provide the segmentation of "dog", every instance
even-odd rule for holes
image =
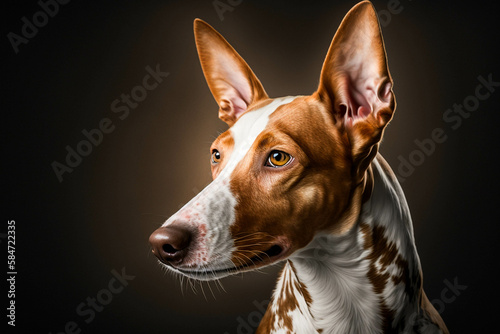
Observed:
[[[447,327],[424,293],[422,286],[422,271],[414,240],[412,221],[403,191],[390,167],[378,152],[384,129],[392,118],[396,107],[392,78],[389,72],[385,48],[377,15],[371,3],[365,0],[353,7],[344,18],[332,41],[321,71],[318,89],[312,95],[269,98],[260,81],[244,60],[217,31],[198,18],[194,23],[195,40],[202,68],[209,87],[219,107],[219,118],[228,124],[229,129],[218,137],[211,146],[211,165],[213,181],[150,236],[153,254],[169,269],[193,279],[212,280],[286,261],[269,306],[256,333],[448,333]]]

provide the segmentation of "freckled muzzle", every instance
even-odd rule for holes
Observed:
[[[209,186],[194,198],[179,211],[166,221],[164,225],[153,232],[149,239],[153,254],[169,269],[195,279],[204,280],[216,279],[239,272],[251,270],[271,264],[287,257],[290,251],[290,246],[287,238],[272,236],[266,233],[242,233],[247,236],[235,238],[231,233],[231,225],[234,224],[236,199],[228,192],[229,188],[222,186],[220,182],[214,182],[214,186]]]
[[[162,226],[152,233],[149,239],[154,255],[169,268],[179,272],[183,270],[216,270],[233,266],[230,260],[234,242],[231,237],[230,226],[234,220],[234,208],[236,200],[229,190],[228,183],[223,180],[215,180],[181,209],[166,221]]]
[[[226,156],[225,166],[211,183],[153,233],[149,239],[155,256],[170,269],[188,276],[201,279],[218,278],[239,271],[264,266],[279,260],[288,254],[289,250],[288,243],[275,236],[267,236],[266,242],[258,239],[248,239],[244,245],[239,238],[235,238],[232,234],[236,221],[236,209],[238,202],[238,194],[233,193],[231,186],[231,180],[233,173],[244,159],[253,159],[251,148],[258,136],[265,129],[271,114],[280,107],[293,101],[295,96],[275,99],[261,108],[242,115],[229,131],[234,141],[234,145],[230,155]],[[248,232],[251,226],[244,226],[242,233]]]

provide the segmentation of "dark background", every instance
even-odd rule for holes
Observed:
[[[219,17],[211,1],[150,1],[74,1],[60,6],[59,12],[15,53],[6,35],[10,32],[21,34],[22,16],[31,20],[40,7],[35,1],[2,1],[2,21],[2,215],[1,240],[2,264],[7,262],[7,220],[16,220],[16,328],[8,333],[60,333],[73,320],[82,333],[245,333],[255,325],[259,312],[254,303],[269,300],[280,266],[221,280],[225,292],[214,283],[195,284],[197,292],[162,270],[150,252],[147,236],[210,181],[209,144],[227,126],[217,119],[217,107],[207,88],[197,57],[192,30],[193,18],[203,18],[221,32],[249,63],[272,97],[312,93],[316,89],[322,62],[337,27],[355,1],[243,1]],[[475,93],[479,75],[500,82],[498,13],[492,2],[432,2],[400,0],[401,11],[382,24],[398,106],[380,150],[396,171],[401,157],[408,159],[417,147],[414,141],[429,138],[433,129],[442,127],[447,137],[402,184],[413,215],[416,241],[424,272],[424,285],[430,300],[439,299],[446,286],[445,280],[467,286],[453,301],[443,304],[442,315],[452,333],[481,333],[497,328],[498,308],[498,208],[499,202],[497,174],[500,86],[455,131],[442,118],[445,111]],[[85,138],[81,131],[95,129],[103,118],[111,119],[115,127],[89,155],[60,183],[50,165],[55,161],[64,163],[67,145],[74,147]],[[146,66],[157,67],[171,74],[122,120],[109,107],[113,101],[142,83]],[[113,270],[122,271],[135,277],[90,321],[77,313],[77,306],[89,297],[106,297]],[[389,1],[373,1],[378,11],[387,9]],[[2,287],[3,309],[7,308],[7,287]]]

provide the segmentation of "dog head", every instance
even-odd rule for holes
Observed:
[[[318,90],[309,96],[269,98],[261,83],[249,66],[221,35],[201,19],[194,22],[195,38],[201,64],[209,87],[219,107],[219,117],[230,127],[213,142],[211,149],[212,182],[149,237],[155,254],[170,269],[196,279],[209,280],[275,263],[307,245],[320,232],[342,234],[349,230],[357,219],[366,185],[366,175],[369,165],[376,154],[385,127],[392,117],[395,107],[391,76],[388,69],[384,45],[377,17],[370,2],[362,2],[354,7],[345,17],[334,37],[323,65]]]

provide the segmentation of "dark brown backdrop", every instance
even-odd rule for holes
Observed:
[[[41,8],[35,1],[4,1],[2,13],[2,77],[3,221],[1,233],[7,233],[7,220],[15,219],[17,228],[16,326],[12,333],[58,333],[76,326],[85,333],[246,333],[254,329],[260,315],[259,306],[269,299],[280,266],[222,280],[225,292],[215,284],[196,286],[196,295],[188,286],[182,293],[179,281],[162,271],[150,253],[147,237],[165,219],[210,182],[208,145],[227,126],[216,118],[217,108],[203,77],[193,41],[192,21],[199,16],[218,29],[249,63],[272,97],[310,93],[315,90],[324,56],[339,23],[355,1],[215,1],[230,6],[220,19],[212,1],[75,1],[62,5],[15,54],[7,34],[22,34],[23,16],[30,21]],[[498,194],[497,167],[500,88],[474,106],[478,76],[500,82],[497,12],[492,5],[480,2],[430,2],[403,0],[393,8],[394,1],[373,1],[383,20],[383,31],[398,103],[397,112],[386,133],[381,152],[396,170],[401,169],[406,178],[403,185],[414,219],[416,241],[423,267],[427,294],[442,309],[442,315],[452,333],[480,333],[496,327],[498,288],[494,268],[498,262]],[[68,146],[75,149],[85,137],[82,131],[97,128],[103,119],[109,119],[114,131],[103,135],[102,142],[59,182],[51,165],[55,161],[64,163]],[[157,68],[170,74],[143,98],[140,94],[147,66]],[[114,113],[110,104],[132,91],[142,99],[123,120],[124,112]],[[442,120],[448,109],[465,101],[473,111],[459,124]],[[435,128],[442,128],[447,140],[436,144],[434,151],[426,156],[414,141],[427,141]],[[454,295],[446,286],[455,281],[468,287]],[[123,269],[132,279],[123,284],[112,277]],[[402,159],[420,164],[411,171],[402,166]],[[5,234],[1,236],[2,253],[7,257]],[[96,311],[91,311],[92,298],[97,298]]]

